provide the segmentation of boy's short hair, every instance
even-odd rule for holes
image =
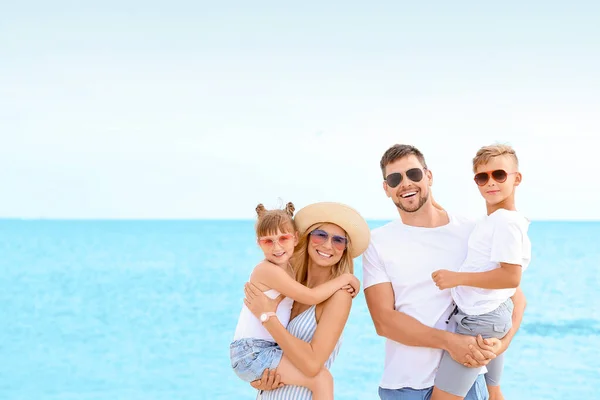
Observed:
[[[477,151],[476,155],[473,159],[473,172],[477,172],[477,167],[484,164],[487,164],[492,158],[502,156],[508,156],[513,159],[518,169],[519,162],[515,150],[511,146],[503,144],[495,144],[491,145],[482,147]]]
[[[386,151],[382,157],[380,161],[380,166],[384,179],[386,178],[385,173],[385,169],[387,165],[392,163],[399,159],[412,155],[416,157],[425,169],[427,169],[427,165],[424,157],[422,153],[415,147],[410,145],[400,144],[395,144]]]

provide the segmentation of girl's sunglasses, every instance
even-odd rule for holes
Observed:
[[[507,173],[505,170],[500,169],[498,170],[490,171],[478,173],[474,176],[474,180],[477,185],[482,186],[488,183],[490,177],[495,181],[499,183],[504,183],[507,179],[508,175],[515,174],[516,172]]]
[[[388,186],[392,188],[396,188],[403,180],[403,175],[399,172],[395,172],[397,173],[392,173],[387,176],[385,180]],[[420,168],[412,168],[405,172],[407,178],[414,182],[420,182],[423,178],[423,170]]]
[[[258,239],[259,244],[262,246],[268,247],[272,247],[277,243],[282,246],[288,243],[289,241],[294,239],[294,235],[292,234],[284,234],[274,238],[272,237],[262,237]]]
[[[309,233],[312,243],[317,245],[321,245],[325,243],[329,238],[329,233],[321,229],[317,229]],[[332,235],[331,240],[333,247],[340,251],[347,249],[348,240],[346,237],[337,235]]]

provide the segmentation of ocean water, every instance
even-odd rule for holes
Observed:
[[[261,253],[254,243],[253,221],[34,221],[0,220],[0,400],[51,400],[254,399],[256,391],[236,377],[229,366],[228,348],[242,303],[243,285]],[[533,222],[529,231],[535,253],[522,284],[529,302],[522,327],[507,353],[503,389],[507,399],[600,399],[600,222]],[[377,388],[383,366],[383,339],[376,335],[361,293],[354,301],[340,354],[332,369],[336,384],[336,399],[377,399]],[[357,275],[362,278],[360,259],[356,260]],[[384,224],[373,220],[372,227]]]

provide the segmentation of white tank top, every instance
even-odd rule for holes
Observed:
[[[239,317],[233,340],[238,340],[244,338],[254,338],[266,340],[275,342],[273,338],[264,327],[258,318],[255,317],[244,303]],[[291,310],[293,303],[293,299],[286,297],[280,303],[276,311],[277,317],[283,326],[287,328],[290,318]],[[271,289],[263,293],[268,297],[273,299],[279,296],[279,292],[273,289]]]

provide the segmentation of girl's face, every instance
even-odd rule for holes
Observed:
[[[293,254],[294,248],[298,241],[297,233],[287,232],[282,232],[279,228],[275,234],[266,236],[262,236],[258,238],[258,243],[263,251],[266,260],[270,261],[270,262],[280,266],[286,266]]]
[[[331,267],[339,262],[347,246],[347,240],[346,233],[340,226],[331,223],[327,223],[315,229],[309,234],[308,253],[311,260],[317,265],[323,267]]]

